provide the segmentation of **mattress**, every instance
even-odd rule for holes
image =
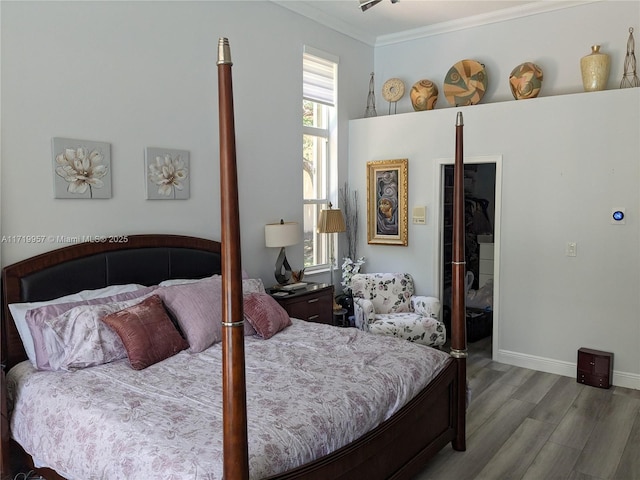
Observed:
[[[140,371],[132,370],[126,359],[70,372],[37,371],[28,360],[14,367],[7,377],[12,437],[43,466],[50,467],[71,480],[113,479],[146,480],[150,478],[202,480],[222,479],[222,347],[219,343],[198,354],[183,352]],[[304,464],[332,452],[358,438],[390,417],[427,385],[444,367],[449,356],[442,351],[396,338],[375,335],[350,328],[344,329],[292,319],[292,325],[268,340],[245,336],[249,467],[251,479],[264,478]]]

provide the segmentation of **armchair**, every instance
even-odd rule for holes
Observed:
[[[367,274],[354,274],[351,280],[351,284],[354,306],[355,323],[357,328],[373,333],[389,335],[430,346],[438,347],[444,344],[446,340],[446,330],[444,325],[438,318],[440,310],[440,301],[433,297],[414,295],[414,284],[411,275],[404,273],[369,273]]]

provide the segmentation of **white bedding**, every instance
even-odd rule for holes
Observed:
[[[126,360],[70,372],[39,372],[27,360],[13,368],[8,376],[8,392],[12,406],[11,427],[13,437],[40,462],[73,480],[111,479],[116,480],[180,479],[199,480],[222,479],[221,343],[198,354],[184,352],[141,371],[132,370]],[[387,419],[433,379],[443,367],[448,357],[444,352],[396,338],[374,335],[354,329],[342,329],[293,319],[292,325],[268,340],[245,336],[250,475],[252,479],[263,478],[306,463],[346,445]]]

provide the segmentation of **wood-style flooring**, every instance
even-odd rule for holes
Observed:
[[[472,396],[467,413],[467,448],[465,452],[454,451],[450,446],[444,448],[414,480],[608,480],[640,480],[640,390],[617,387],[603,389],[582,385],[572,378],[501,364],[491,360],[491,338],[469,344],[468,375]]]

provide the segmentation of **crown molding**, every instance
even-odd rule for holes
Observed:
[[[287,0],[270,0],[271,2],[305,17],[334,30],[371,46],[376,46],[376,36],[358,28],[333,16],[327,14],[306,3]]]
[[[516,19],[578,6],[598,2],[603,0],[550,1],[547,0],[515,7],[508,8],[485,14],[477,15],[447,22],[444,22],[420,28],[377,37],[374,46],[385,46],[447,33]]]
[[[565,1],[545,0],[474,16],[427,26],[421,28],[409,30],[392,34],[377,36],[356,27],[335,17],[328,15],[307,3],[287,0],[270,0],[271,2],[357,40],[374,47],[390,45],[480,26],[492,24],[577,6],[598,2],[604,0],[569,0]]]

